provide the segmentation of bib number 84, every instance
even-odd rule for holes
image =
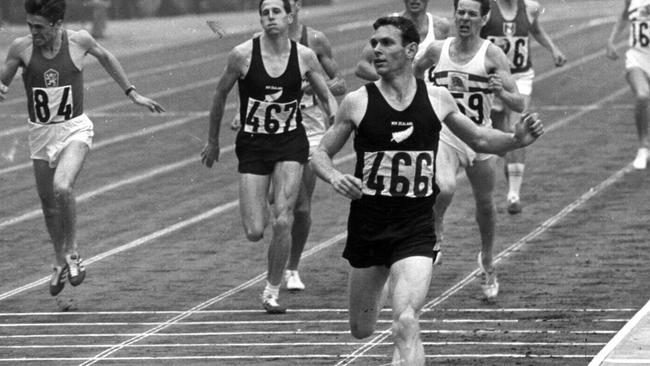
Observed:
[[[73,110],[73,103],[71,90],[71,86],[61,86],[63,87],[49,88],[33,88],[33,103],[34,113],[38,123],[60,122],[68,120],[72,118]]]

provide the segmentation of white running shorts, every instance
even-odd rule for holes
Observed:
[[[531,68],[524,72],[520,73],[516,73],[512,74],[518,89],[519,93],[524,96],[530,96],[532,93],[533,82],[535,74],[533,69]],[[500,98],[495,97],[493,104],[492,109],[496,111],[503,111],[503,104]]]
[[[30,151],[30,158],[34,160],[44,160],[49,162],[50,167],[55,168],[57,165],[59,156],[65,147],[69,145],[72,141],[79,141],[85,143],[90,149],[92,146],[92,139],[94,135],[93,124],[86,114],[83,114],[74,118],[64,122],[52,124],[41,124],[28,121],[29,125],[28,130],[29,134],[28,139]]]
[[[639,68],[642,70],[650,77],[650,54],[644,52],[634,48],[631,48],[626,51],[625,58],[625,69],[629,70],[633,68]]]

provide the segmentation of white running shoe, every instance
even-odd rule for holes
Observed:
[[[285,281],[287,290],[294,291],[301,291],[305,289],[305,286],[301,279],[297,270],[286,270],[284,276]]]
[[[488,271],[484,268],[482,260],[482,252],[479,252],[477,260],[479,267],[482,271],[481,278],[481,288],[483,292],[487,299],[495,298],[498,294],[499,288],[499,284],[497,278],[496,269],[494,268],[490,271]]]
[[[67,263],[68,271],[68,280],[72,286],[77,286],[81,284],[85,278],[86,273],[85,271],[85,267],[81,258],[77,252],[65,255],[65,259]]]
[[[286,313],[286,308],[278,304],[278,296],[273,295],[265,292],[262,296],[263,309],[264,308],[268,314],[282,314]]]
[[[639,148],[636,157],[633,162],[632,164],[634,168],[638,170],[642,170],[646,169],[649,155],[650,155],[650,152],[648,148]]]

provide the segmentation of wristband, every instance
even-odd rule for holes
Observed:
[[[135,86],[131,85],[131,86],[127,88],[124,92],[126,96],[129,96],[130,93],[136,90]]]

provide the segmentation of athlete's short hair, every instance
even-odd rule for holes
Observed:
[[[289,14],[292,12],[291,7],[289,0],[282,0],[284,9],[287,14]],[[262,10],[262,4],[263,4],[265,0],[259,0],[258,11],[261,16]]]
[[[405,45],[414,42],[418,44],[420,43],[420,36],[416,26],[411,20],[402,16],[386,16],[378,18],[374,23],[372,27],[376,30],[382,26],[393,26],[401,31],[402,40],[402,44]]]
[[[479,3],[481,7],[481,16],[483,16],[487,15],[490,10],[490,1],[488,0],[471,0]],[[456,10],[458,6],[459,0],[454,0],[454,10]]]
[[[66,8],[65,0],[25,0],[24,6],[27,14],[41,16],[49,20],[53,24],[60,20],[63,20]]]

